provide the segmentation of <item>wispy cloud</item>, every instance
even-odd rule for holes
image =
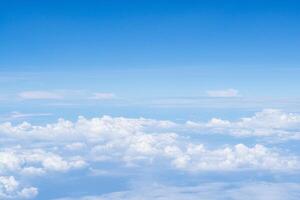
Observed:
[[[23,99],[28,100],[32,100],[51,99],[63,99],[64,97],[63,95],[57,92],[45,91],[24,91],[20,93],[19,92],[18,96]]]
[[[223,90],[210,90],[206,92],[209,97],[220,97],[225,98],[232,97],[236,97],[240,96],[239,93],[239,91],[235,89],[227,89]]]
[[[25,113],[14,111],[9,114],[0,116],[0,120],[3,121],[13,120],[24,119],[36,117],[45,117],[50,116],[53,114],[51,113]]]
[[[151,200],[155,199],[164,200],[170,199],[175,200],[200,200],[198,199],[206,200],[210,199],[221,200],[225,200],[229,199],[236,200],[253,200],[251,199],[262,200],[268,199],[277,200],[293,200],[298,199],[300,195],[299,191],[300,187],[300,183],[279,183],[257,182],[243,182],[239,183],[219,182],[215,182],[211,183],[202,183],[201,185],[193,186],[175,186],[161,185],[156,183],[152,184],[143,183],[143,184],[134,185],[131,190],[110,193],[98,196],[85,196],[76,198],[72,197],[68,197],[56,199],[54,200],[119,200],[123,199],[132,200],[140,199],[147,200]]]
[[[65,90],[47,91],[33,90],[31,91],[25,91],[18,93],[18,97],[24,100],[62,100],[66,101],[73,100],[71,101],[78,100],[82,101],[85,100],[107,100],[116,99],[116,95],[114,93],[104,92],[99,92],[91,93],[86,91],[74,90]]]
[[[90,99],[99,100],[106,100],[115,99],[116,97],[117,96],[113,93],[103,93],[97,92],[99,93],[93,93],[93,94],[90,98]]]

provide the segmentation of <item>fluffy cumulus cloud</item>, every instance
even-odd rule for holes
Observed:
[[[203,144],[195,142],[173,131],[181,126],[170,121],[161,121],[149,119],[142,119],[114,118],[107,116],[103,116],[105,117],[88,119],[81,117],[75,123],[61,119],[56,124],[48,124],[44,126],[34,126],[28,123],[23,123],[14,127],[11,123],[5,123],[0,126],[1,133],[12,140],[22,139],[25,148],[33,139],[36,140],[46,142],[49,153],[42,149],[34,149],[24,151],[22,147],[5,149],[2,149],[0,161],[7,167],[17,165],[21,162],[29,162],[33,160],[40,163],[43,169],[62,171],[72,169],[74,165],[84,166],[86,161],[82,158],[88,158],[93,161],[116,161],[125,163],[127,165],[135,165],[140,162],[145,162],[149,163],[161,159],[169,161],[171,165],[179,169],[188,170],[220,170],[249,168],[260,169],[297,169],[299,166],[298,158],[290,156],[286,157],[277,152],[262,145],[248,146],[240,144],[213,149],[206,148]],[[82,150],[71,156],[64,160],[59,154],[65,155],[67,151],[74,152],[79,149]],[[251,124],[250,127],[255,125],[254,119],[243,119],[242,122]],[[214,119],[214,125],[223,127],[229,125],[225,122],[217,122]],[[6,163],[6,157],[10,157],[15,159],[9,159],[9,163]],[[55,142],[56,145],[48,147]],[[16,153],[19,148],[21,153]]]
[[[28,162],[34,158],[34,162],[39,162],[44,169],[51,169],[59,171],[63,171],[73,168],[74,162],[83,166],[86,160],[72,161],[73,157],[67,158],[71,161],[64,160],[59,154],[65,154],[66,151],[72,151],[87,148],[87,151],[79,151],[77,156],[83,156],[95,161],[114,160],[120,161],[130,165],[140,161],[148,162],[163,157],[171,162],[171,164],[177,168],[190,170],[202,170],[246,168],[278,169],[287,167],[293,169],[298,167],[298,159],[294,157],[281,156],[278,152],[271,150],[264,146],[259,144],[252,147],[241,144],[214,149],[208,149],[200,143],[193,142],[173,131],[181,126],[170,121],[162,121],[139,118],[141,119],[115,118],[107,116],[100,118],[87,119],[81,116],[76,123],[61,119],[56,124],[48,124],[44,126],[34,126],[25,122],[14,127],[11,123],[3,123],[0,127],[1,133],[7,138],[11,137],[12,141],[22,139],[24,146],[28,145],[33,139],[45,142],[49,145],[55,141],[56,146],[50,148],[49,153],[42,149],[32,149],[29,151],[23,151],[22,146],[2,150],[0,160],[6,168],[16,165],[21,162]],[[291,115],[286,115],[282,117],[272,115],[272,119],[276,119],[279,123],[275,123],[271,119],[269,124],[263,123],[261,121],[267,122],[269,113],[281,114],[281,112],[267,110],[257,114],[251,118],[243,118],[240,122],[233,123],[226,121],[215,119],[204,125],[200,124],[199,126],[220,129],[228,127],[237,127],[241,129],[241,133],[245,132],[244,128],[251,131],[254,127],[273,128],[287,127],[294,126],[297,121],[297,116]],[[188,121],[187,125],[193,127],[198,125]],[[19,148],[21,153],[16,153]],[[15,159],[5,159],[10,157]],[[5,161],[9,160],[9,164]]]
[[[18,181],[12,176],[0,176],[0,199],[30,199],[36,197],[38,193],[38,189],[34,187],[22,187]]]
[[[183,151],[175,147],[167,148],[165,150],[167,154],[174,158],[173,159],[172,163],[178,168],[186,169],[194,171],[203,170],[225,170],[248,169],[278,170],[293,169],[299,169],[300,165],[299,161],[297,157],[285,157],[281,156],[277,153],[271,151],[262,145],[256,145],[253,147],[248,147],[242,144],[238,144],[231,148],[230,147],[212,150],[208,150],[203,147],[203,145],[199,145],[189,144],[185,151]]]
[[[78,157],[72,157],[67,160],[58,155],[51,152],[46,152],[40,149],[28,150],[25,148],[17,147],[19,148],[9,148],[5,149],[0,152],[0,165],[1,163],[0,173],[10,172],[14,173],[18,172],[26,174],[42,174],[48,171],[59,171],[63,172],[75,168],[79,168],[84,167],[86,163],[82,158]]]
[[[250,117],[242,118],[237,121],[230,121],[217,118],[212,118],[208,123],[188,121],[185,125],[189,128],[200,132],[203,131],[211,131],[211,132],[227,134],[238,136],[271,136],[279,138],[284,140],[287,139],[300,139],[300,115],[293,113],[286,113],[280,110],[272,109],[266,109]]]
[[[63,119],[59,119],[57,123],[48,124],[39,126],[25,122],[18,125],[13,125],[9,122],[0,124],[0,137],[4,140],[0,140],[0,174],[3,183],[0,187],[0,195],[12,198],[33,198],[38,194],[37,189],[32,186],[24,186],[15,179],[23,180],[27,177],[38,177],[56,173],[66,173],[78,170],[90,170],[94,166],[100,163],[113,163],[127,168],[149,166],[161,168],[162,167],[172,168],[178,171],[185,171],[195,173],[206,171],[264,170],[271,171],[295,171],[300,169],[300,158],[277,149],[268,147],[262,144],[250,145],[239,143],[232,145],[225,144],[218,147],[210,147],[195,140],[188,134],[181,131],[208,130],[216,130],[230,133],[250,131],[253,135],[256,129],[273,130],[277,134],[278,130],[288,132],[297,130],[299,123],[299,116],[295,114],[288,114],[275,110],[265,110],[252,117],[242,119],[236,122],[232,122],[219,119],[212,119],[209,123],[189,122],[181,124],[169,121],[139,118],[134,119],[130,118],[104,116],[100,118],[87,119],[81,116],[74,122]]]
[[[60,173],[75,169],[79,169],[85,167],[86,165],[85,161],[79,157],[64,158],[58,155],[51,152],[46,152],[41,149],[34,149],[32,150],[18,146],[19,147],[7,147],[1,150],[0,155],[0,199],[30,199],[35,198],[38,194],[38,189],[32,186],[26,187],[22,186],[22,183],[16,180],[15,176],[18,177],[30,177],[43,176],[49,173],[60,172]]]

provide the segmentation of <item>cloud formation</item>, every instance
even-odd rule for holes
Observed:
[[[38,192],[38,189],[34,187],[22,187],[18,181],[12,176],[0,176],[0,199],[8,199],[6,200],[15,199],[31,199],[37,196]]]
[[[207,131],[215,133],[227,134],[240,137],[245,136],[268,137],[275,137],[282,140],[293,139],[300,139],[300,115],[295,113],[286,113],[280,110],[272,109],[264,109],[263,111],[255,113],[255,116],[242,118],[236,121],[230,121],[217,118],[213,118],[208,122],[196,122],[190,121],[186,122],[187,128],[192,129],[196,131],[202,132]]]
[[[211,90],[206,92],[209,97],[219,97],[223,98],[234,97],[238,97],[239,95],[239,91],[235,89],[227,89],[225,90]]]
[[[218,133],[226,134],[233,136],[249,135],[262,137],[271,135],[277,137],[283,132],[288,135],[295,137],[295,131],[299,128],[300,118],[297,114],[287,113],[277,110],[264,110],[251,117],[232,122],[215,118],[207,122],[188,122],[181,124],[166,120],[160,120],[140,118],[111,117],[107,116],[88,119],[80,116],[76,122],[60,119],[55,123],[51,123],[44,125],[33,125],[27,122],[16,125],[6,122],[0,124],[0,137],[4,140],[0,140],[0,177],[10,177],[12,183],[20,177],[39,177],[54,173],[65,173],[77,170],[89,171],[100,164],[109,163],[130,169],[147,167],[171,169],[179,172],[198,173],[205,171],[234,171],[257,170],[287,172],[292,172],[300,169],[300,158],[296,155],[258,143],[253,145],[238,143],[231,145],[208,146],[200,141],[193,139],[192,135],[201,131],[208,135]],[[32,186],[19,189],[9,190],[2,186],[2,195],[13,196],[22,194],[30,198],[36,195],[29,195],[35,191]],[[269,134],[257,134],[261,132],[266,132]]]
[[[178,169],[191,171],[206,170],[225,170],[248,169],[285,170],[299,169],[299,159],[294,156],[287,156],[259,144],[252,147],[242,144],[237,144],[233,146],[227,146],[215,149],[208,148],[204,145],[187,138],[182,135],[174,131],[182,126],[170,121],[166,121],[140,118],[136,119],[118,117],[114,118],[107,116],[100,118],[87,119],[83,117],[79,117],[77,122],[73,122],[61,119],[56,123],[43,126],[35,126],[25,122],[16,126],[9,123],[0,124],[0,133],[7,138],[18,141],[21,145],[28,146],[33,140],[37,140],[47,144],[56,143],[55,147],[60,155],[66,151],[86,148],[85,155],[80,151],[77,156],[87,157],[92,161],[113,161],[122,162],[127,165],[136,165],[142,162],[150,163],[154,160],[165,160]],[[69,164],[61,158],[40,150],[29,153],[39,152],[38,157],[43,166],[45,167],[44,157],[53,158],[54,162],[58,164],[56,167],[60,169],[67,169],[72,168],[72,162]],[[229,122],[214,120],[203,126],[211,128],[227,127]],[[243,127],[255,127],[255,119],[259,116],[265,116],[260,113],[255,118],[243,119]],[[273,123],[269,125],[263,124],[264,127],[273,127]],[[195,124],[190,123],[186,124],[194,128]],[[281,127],[288,126],[283,121]],[[290,120],[286,119],[289,126]],[[9,152],[15,152],[12,148]],[[21,156],[25,154],[17,154]]]

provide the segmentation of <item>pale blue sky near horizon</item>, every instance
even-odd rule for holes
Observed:
[[[271,101],[271,105],[280,108],[294,107],[299,110],[298,78],[299,64],[298,36],[300,31],[298,10],[300,6],[296,1],[233,1],[161,1],[47,1],[43,2],[31,1],[1,1],[0,24],[1,43],[0,50],[0,69],[1,83],[7,86],[1,88],[1,96],[12,98],[22,91],[83,91],[89,93],[112,93],[120,99],[141,104],[149,104],[149,101],[158,101],[162,98],[195,98],[205,96],[207,91],[233,89],[238,90],[240,95],[250,101],[251,110],[257,110],[264,105],[257,106],[255,101]],[[15,102],[16,107],[13,111],[19,111],[17,105],[21,102]],[[79,101],[67,102],[75,104]]]
[[[236,89],[242,97],[252,100],[244,107],[259,108],[253,101],[271,101],[271,105],[299,109],[299,105],[295,105],[299,100],[298,88],[299,60],[298,39],[300,28],[298,21],[300,4],[295,1],[233,1],[161,1],[47,1],[43,2],[31,1],[3,1],[1,5],[0,24],[1,43],[0,50],[0,70],[1,82],[7,86],[1,88],[1,96],[12,97],[23,91],[83,91],[87,93],[112,93],[119,98],[132,102],[158,101],[162,98],[194,98],[206,96],[206,91]],[[292,103],[286,102],[288,97]]]

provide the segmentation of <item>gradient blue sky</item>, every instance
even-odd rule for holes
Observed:
[[[240,103],[249,110],[254,111],[270,105],[276,108],[299,109],[298,79],[299,69],[299,10],[300,4],[295,1],[126,1],[2,1],[0,9],[0,35],[0,67],[1,83],[6,87],[0,87],[2,96],[12,96],[23,91],[50,90],[59,90],[114,93],[119,99],[127,100],[121,103],[124,111],[120,112],[108,103],[111,108],[101,114],[110,114],[136,116],[143,115],[137,111],[165,98],[173,99],[172,104],[178,105],[178,98],[197,98],[205,96],[207,90],[225,90],[231,88],[238,90],[241,96],[246,99],[247,103]],[[210,107],[221,107],[228,110],[217,109],[220,115],[232,112],[232,104],[212,101]],[[1,108],[2,112],[17,111],[22,111],[22,102],[12,104],[9,99],[8,106]],[[186,108],[180,110],[179,106],[174,106],[177,114],[185,118],[194,116],[196,113],[188,113]],[[74,116],[91,112],[78,107],[65,113],[73,112]],[[48,108],[36,108],[36,102],[32,105],[26,102],[33,109],[41,109],[47,112]],[[162,111],[160,115],[167,118],[168,112]],[[102,104],[95,107],[103,111]],[[198,111],[201,103],[195,103]],[[79,102],[73,99],[71,103],[76,104]],[[123,108],[128,106],[136,108]],[[64,112],[57,115],[63,116]]]
[[[245,200],[253,195],[258,199],[294,200],[300,198],[300,157],[299,153],[300,111],[299,77],[300,73],[300,5],[299,1],[239,0],[150,0],[68,1],[64,0],[34,1],[0,0],[0,199],[87,199],[97,200],[116,199],[168,199],[181,200],[192,199]],[[20,183],[9,190],[4,185],[8,182],[13,186],[14,180]],[[34,162],[29,154],[37,155]]]
[[[78,69],[95,70],[113,68],[123,69],[133,68],[137,69],[171,67],[187,67],[227,69],[249,67],[270,69],[275,68],[297,68],[299,61],[298,41],[299,29],[299,10],[300,4],[294,1],[173,1],[111,1],[45,1],[41,2],[33,1],[1,1],[1,68],[12,70],[30,69],[34,71],[70,70]]]

